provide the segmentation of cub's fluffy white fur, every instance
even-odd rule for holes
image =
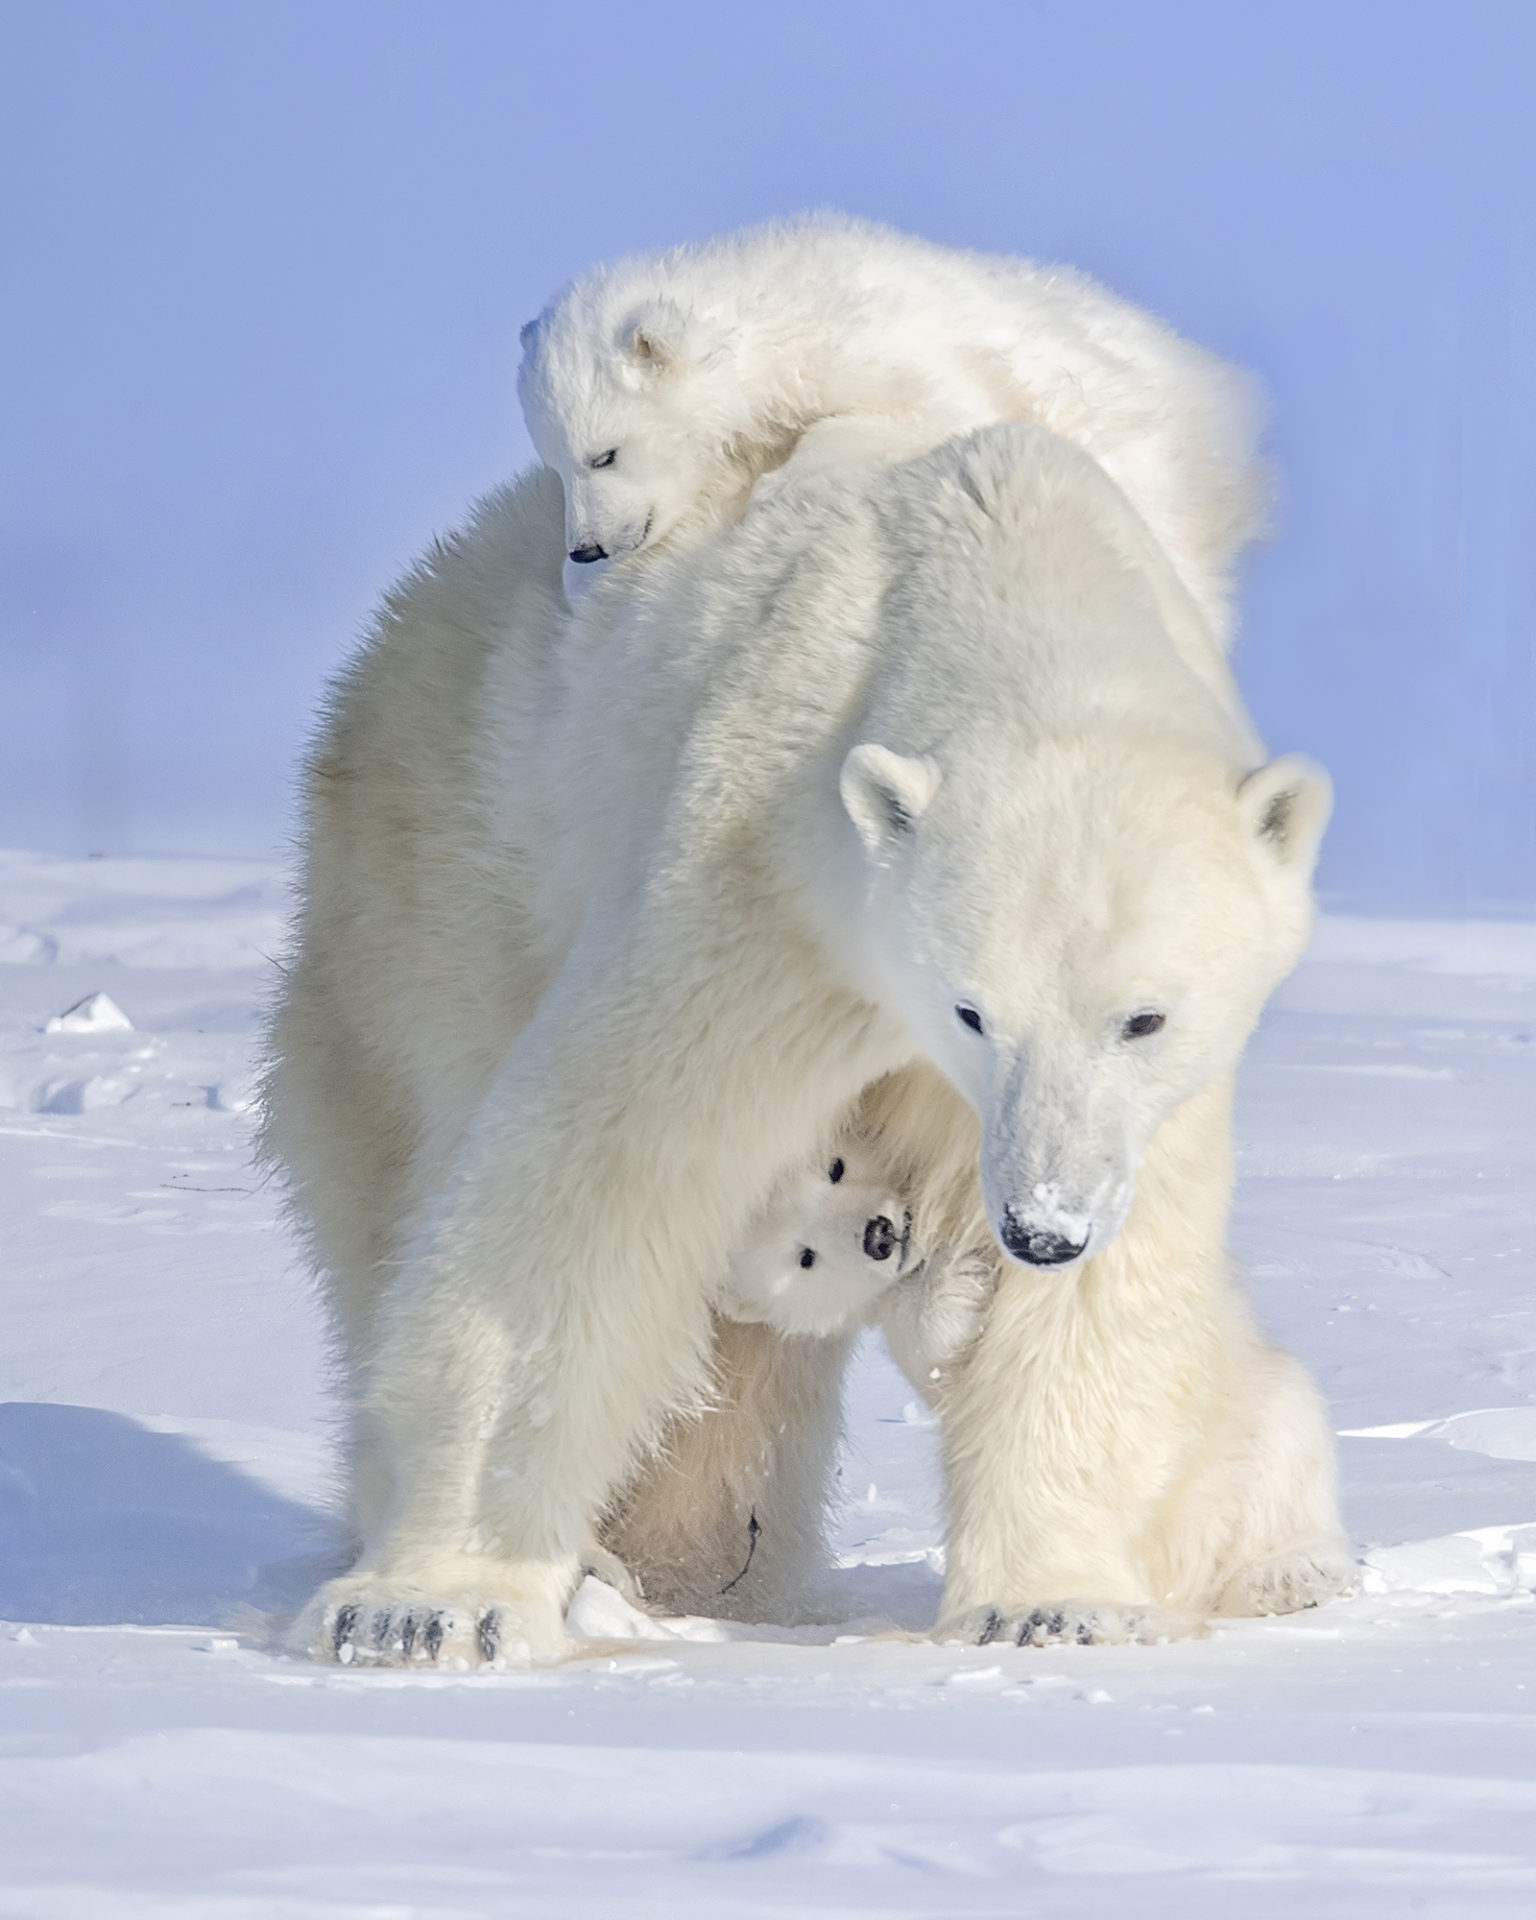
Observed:
[[[326,1658],[513,1660],[559,1650],[562,1607],[595,1533],[665,1602],[788,1615],[815,1559],[845,1337],[797,1341],[714,1311],[727,1265],[785,1172],[852,1129],[872,1144],[934,1272],[983,1265],[996,1289],[981,1332],[938,1387],[951,1498],[945,1630],[1028,1638],[1148,1630],[1148,1621],[1305,1604],[1344,1578],[1327,1421],[1305,1376],[1256,1333],[1225,1253],[1232,1073],[1265,997],[1304,947],[1327,780],[1295,758],[1266,763],[1206,623],[1123,491],[1075,444],[1040,427],[994,426],[904,463],[834,468],[714,533],[657,546],[633,592],[604,587],[571,615],[561,589],[563,497],[551,473],[499,494],[392,593],[373,637],[339,683],[309,773],[301,918],[274,1023],[265,1136],[325,1282],[349,1389],[357,1565],[314,1597],[295,1638]]]
[[[973,1258],[926,1262],[912,1240],[912,1215],[903,1197],[883,1183],[877,1157],[854,1135],[838,1141],[830,1163],[820,1155],[794,1169],[780,1181],[746,1239],[731,1257],[719,1310],[732,1320],[766,1325],[779,1334],[826,1337],[851,1331],[878,1315],[896,1359],[919,1389],[932,1398],[944,1369],[970,1344],[979,1330],[995,1279],[991,1261]]]
[[[879,1176],[879,1169],[859,1142],[843,1138],[829,1157],[817,1155],[784,1175],[730,1263],[720,1309],[733,1320],[762,1323],[789,1335],[825,1336],[861,1325],[877,1301],[914,1264],[910,1210]]]
[[[1232,560],[1256,529],[1263,489],[1255,451],[1256,405],[1241,375],[1079,273],[937,246],[870,223],[825,214],[745,230],[708,243],[620,261],[581,275],[525,331],[519,395],[536,449],[566,487],[566,544],[578,562],[628,555],[691,521],[738,514],[763,474],[782,485],[828,463],[917,453],[954,434],[1002,420],[1043,424],[1091,453],[1128,495],[1218,635],[1225,635]],[[590,577],[578,563],[567,582]]]

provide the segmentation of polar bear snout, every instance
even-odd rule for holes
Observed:
[[[1083,1256],[1091,1237],[1091,1228],[1081,1232],[1081,1237],[1075,1238],[1059,1230],[1060,1223],[1048,1224],[1009,1203],[1003,1207],[999,1236],[1006,1251],[1016,1260],[1038,1267],[1065,1266]]]
[[[910,1215],[905,1216],[903,1227],[899,1231],[889,1217],[883,1214],[867,1220],[862,1237],[862,1246],[865,1257],[874,1262],[885,1262],[899,1251],[904,1252],[910,1236]]]

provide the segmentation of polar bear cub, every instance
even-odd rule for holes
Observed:
[[[783,1176],[731,1262],[718,1308],[729,1320],[760,1324],[788,1336],[832,1338],[879,1317],[895,1359],[920,1390],[931,1397],[942,1372],[978,1335],[995,1283],[995,1274],[977,1262],[926,1261],[913,1244],[911,1208],[882,1176],[874,1155],[858,1140],[848,1136],[828,1155],[812,1156]]]
[[[1219,638],[1225,633],[1231,562],[1256,529],[1264,487],[1255,454],[1257,411],[1240,374],[1078,273],[932,245],[873,224],[820,215],[747,229],[701,245],[623,260],[580,276],[523,330],[519,394],[534,448],[565,485],[568,591],[584,583],[591,565],[651,546],[688,520],[739,518],[758,479],[790,463],[778,485],[820,465],[918,454],[955,434],[1004,420],[1045,425],[1090,452],[1130,498]]]
[[[864,1321],[878,1300],[911,1266],[911,1214],[900,1197],[886,1188],[852,1142],[844,1142],[830,1158],[815,1156],[780,1180],[761,1216],[731,1263],[720,1310],[735,1321],[763,1323],[784,1334],[827,1337]]]

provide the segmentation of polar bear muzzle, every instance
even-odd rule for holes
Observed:
[[[1079,1258],[1086,1250],[1091,1233],[1076,1241],[1032,1220],[1010,1203],[1003,1210],[1000,1237],[1007,1252],[1015,1259],[1034,1266],[1049,1267],[1065,1265]]]

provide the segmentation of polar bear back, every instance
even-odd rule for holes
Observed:
[[[546,445],[551,420],[582,418],[581,458],[595,465],[606,412],[594,395],[624,389],[621,415],[629,432],[666,424],[681,452],[680,422],[696,422],[698,439],[722,451],[698,503],[711,511],[739,509],[753,478],[782,462],[817,422],[904,419],[913,427],[906,453],[997,420],[1044,425],[1090,452],[1126,491],[1220,638],[1228,633],[1230,568],[1259,523],[1266,486],[1256,452],[1259,412],[1246,379],[1151,316],[1074,271],[944,247],[865,222],[825,215],[750,228],[695,246],[626,259],[584,274],[561,293],[530,330],[520,387],[535,440],[547,460],[564,464]],[[631,345],[649,326],[659,339],[672,329],[672,366],[624,364]],[[587,488],[594,477],[577,471],[567,479]]]

